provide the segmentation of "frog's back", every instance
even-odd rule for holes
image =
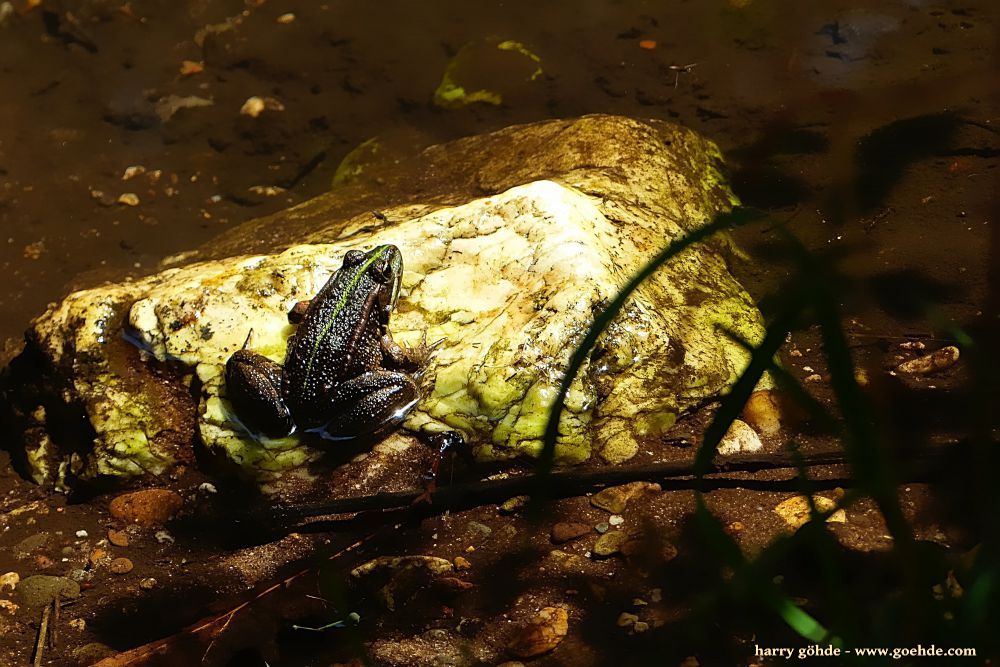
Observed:
[[[370,277],[359,271],[341,270],[334,275],[312,301],[289,346],[285,361],[283,379],[285,395],[294,413],[296,406],[313,406],[325,399],[330,389],[346,379],[354,377],[377,364],[379,330],[374,309],[365,305],[375,286]]]

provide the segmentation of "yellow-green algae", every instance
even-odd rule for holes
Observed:
[[[167,271],[149,278],[74,294],[35,323],[38,336],[50,357],[83,352],[100,356],[96,338],[108,335],[106,304],[128,305],[128,325],[156,359],[177,361],[195,370],[201,387],[198,427],[204,444],[255,475],[302,474],[302,466],[321,454],[294,437],[272,440],[254,438],[238,423],[225,398],[222,370],[226,359],[253,331],[250,347],[280,362],[292,328],[285,317],[293,302],[313,296],[349,250],[394,242],[404,253],[403,295],[390,326],[400,341],[444,340],[426,374],[430,390],[404,425],[409,431],[457,428],[465,433],[480,461],[536,455],[551,400],[572,350],[596,314],[624,282],[665,244],[704,223],[736,201],[716,170],[717,148],[687,131],[608,117],[590,117],[569,123],[555,122],[501,131],[485,139],[505,142],[508,135],[522,148],[536,142],[557,154],[532,160],[486,162],[474,172],[478,188],[498,193],[459,205],[434,208],[415,200],[382,210],[392,222],[374,226],[370,214],[302,227],[326,200],[322,198],[282,213],[280,224],[300,245],[265,255],[214,260]],[[747,352],[721,332],[721,326],[754,343],[763,335],[761,315],[728,270],[729,239],[721,238],[685,251],[639,288],[604,336],[572,387],[555,452],[560,462],[578,462],[597,454],[614,463],[634,456],[640,442],[655,442],[686,409],[727,391],[747,361]],[[104,436],[121,443],[101,451],[123,452],[128,460],[109,466],[124,473],[153,465],[133,448],[142,444],[131,436],[145,428],[136,412],[122,405]],[[455,143],[449,150],[460,152],[483,137]],[[560,177],[530,179],[538,170]],[[635,145],[625,150],[607,137]]]
[[[446,109],[454,109],[476,103],[499,105],[504,102],[504,92],[526,82],[535,81],[543,75],[540,58],[523,44],[513,40],[496,41],[491,39],[465,44],[447,65],[440,84],[434,92],[433,101],[436,106]]]
[[[358,145],[343,158],[335,171],[332,181],[333,187],[355,180],[364,172],[365,166],[375,160],[383,148],[378,137],[372,137]]]
[[[203,391],[200,425],[202,440],[240,465],[271,472],[298,466],[319,455],[292,436],[278,440],[255,439],[240,425],[226,401],[221,368],[252,330],[251,347],[280,362],[290,332],[285,313],[295,301],[313,295],[348,250],[394,242],[404,254],[403,299],[390,327],[402,342],[444,339],[427,374],[434,384],[406,424],[409,430],[459,429],[466,435],[480,461],[537,455],[551,402],[571,352],[590,324],[592,316],[647,259],[638,250],[666,231],[625,216],[614,222],[605,216],[600,203],[579,192],[551,181],[538,181],[498,195],[391,224],[378,231],[339,243],[297,246],[281,254],[224,261],[206,276],[205,267],[182,269],[131,308],[130,323],[157,358],[178,360],[197,368]],[[714,327],[718,323],[753,341],[762,333],[759,313],[712,252],[697,249],[677,259],[687,283],[676,285],[676,270],[643,285],[621,319],[601,341],[600,363],[586,367],[572,386],[556,449],[556,460],[569,464],[589,459],[594,449],[610,461],[623,461],[635,453],[639,437],[662,435],[682,410],[731,384],[747,355]],[[208,322],[216,334],[207,341],[198,332]],[[178,329],[170,325],[175,321],[190,322]],[[625,222],[631,233],[618,233]]]

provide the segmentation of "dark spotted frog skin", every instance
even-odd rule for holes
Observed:
[[[401,253],[395,245],[381,245],[369,251],[351,250],[345,254],[343,264],[310,302],[298,302],[288,314],[289,321],[299,326],[289,341],[286,356],[282,366],[245,348],[234,353],[226,363],[227,395],[242,423],[273,438],[288,436],[298,429],[314,432],[330,440],[374,439],[398,427],[420,398],[419,376],[430,352],[425,345],[407,349],[394,342],[388,328],[390,316],[398,300],[403,267]]]

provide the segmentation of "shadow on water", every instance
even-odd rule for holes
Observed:
[[[896,186],[906,173],[907,169],[919,161],[937,155],[947,148],[963,122],[962,117],[956,112],[942,112],[894,121],[873,131],[860,139],[855,153],[856,175],[853,187],[858,214],[867,213],[884,202],[892,188]]]
[[[873,275],[868,281],[868,288],[879,307],[892,316],[904,320],[926,317],[929,305],[957,301],[968,294],[967,286],[956,283],[946,283],[912,269],[886,271]]]
[[[792,173],[792,167],[784,163],[783,157],[798,155],[812,155],[825,153],[829,148],[830,142],[825,133],[808,127],[797,126],[784,119],[779,118],[764,125],[758,136],[752,143],[731,149],[727,153],[730,162],[738,166],[731,171],[730,182],[734,191],[745,205],[763,209],[777,209],[796,205],[808,200],[816,194],[807,180]]]

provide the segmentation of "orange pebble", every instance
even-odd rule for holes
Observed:
[[[652,50],[656,48],[657,44],[656,40],[647,39],[639,41],[639,47],[648,50]]]
[[[204,65],[200,62],[188,60],[183,60],[179,70],[181,75],[187,76],[199,73],[204,70]]]

